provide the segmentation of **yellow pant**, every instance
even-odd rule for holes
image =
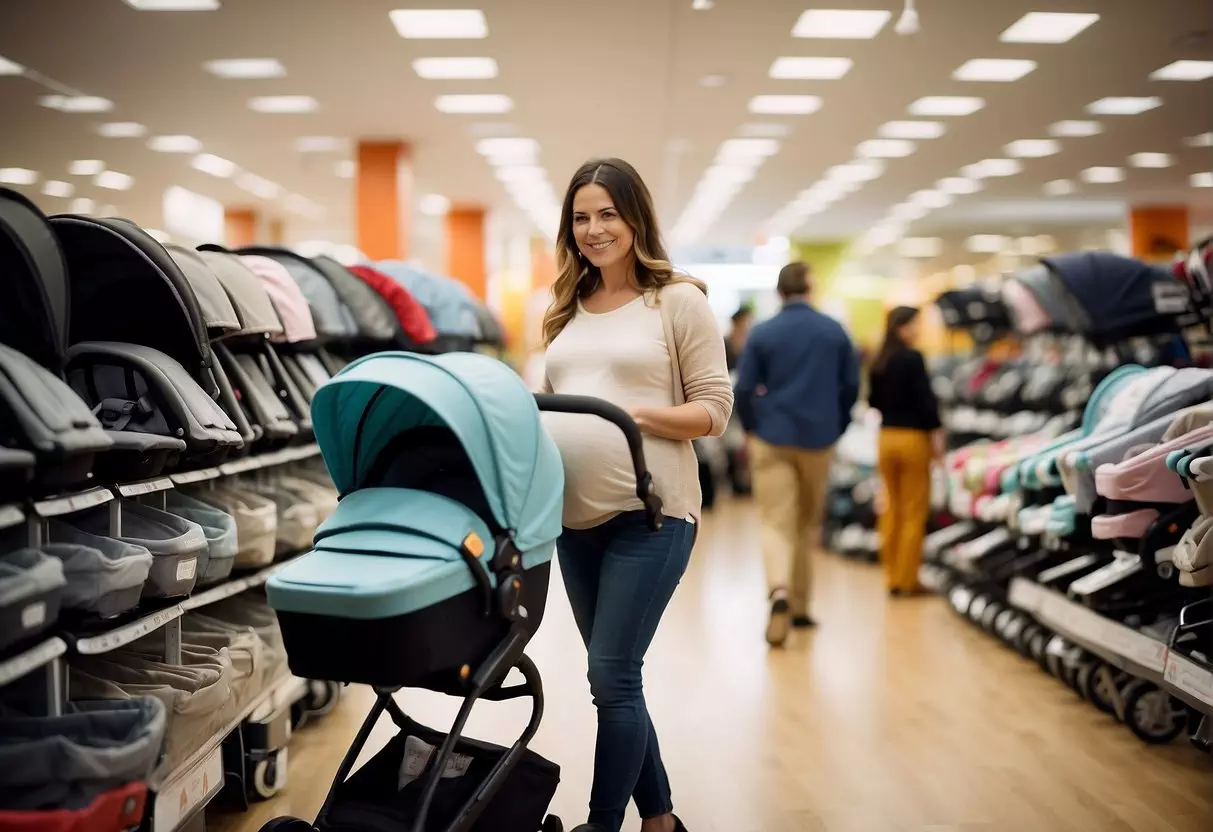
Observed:
[[[884,512],[879,519],[878,529],[881,540],[881,558],[889,589],[912,591],[918,587],[917,575],[921,560],[923,541],[930,508],[931,470],[932,451],[929,433],[920,430],[897,428],[882,428],[879,437],[879,469],[886,497]]]
[[[812,556],[820,548],[830,467],[834,452],[833,447],[816,450],[771,445],[753,437],[749,446],[753,495],[760,514],[763,551],[769,590],[787,589],[790,611],[793,616],[808,615],[812,589]]]

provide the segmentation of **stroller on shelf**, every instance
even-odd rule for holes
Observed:
[[[661,506],[645,466],[639,430],[623,411],[596,398],[533,395],[505,364],[480,354],[456,353],[433,356],[388,351],[354,361],[318,390],[312,404],[314,432],[342,501],[315,535],[314,549],[277,572],[267,583],[268,600],[278,615],[291,671],[297,675],[373,685],[377,699],[342,764],[314,823],[282,816],[263,826],[263,832],[307,832],[311,830],[557,832],[563,825],[546,813],[559,781],[560,767],[526,748],[542,721],[543,693],[539,671],[523,651],[543,620],[554,543],[560,533],[564,479],[558,450],[540,423],[539,410],[593,415],[615,423],[625,433],[636,474],[638,494],[653,529],[661,527]],[[521,737],[508,749],[461,737],[476,700],[504,700],[531,696],[532,716]],[[412,722],[392,697],[405,686],[461,697],[464,703],[446,735]],[[400,732],[353,776],[351,771],[374,726],[386,710]],[[521,672],[524,684],[502,685],[513,667]]]

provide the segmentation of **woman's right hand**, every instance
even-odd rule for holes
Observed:
[[[930,438],[933,457],[938,460],[943,459],[947,451],[947,440],[946,431],[942,428],[931,431]]]

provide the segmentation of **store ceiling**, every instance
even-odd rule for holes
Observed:
[[[605,153],[635,163],[653,190],[668,230],[674,226],[723,141],[782,124],[779,148],[735,194],[714,222],[698,229],[699,242],[744,243],[835,165],[849,162],[886,121],[914,119],[907,107],[922,96],[981,96],[986,105],[973,115],[928,119],[946,124],[944,136],[918,142],[912,156],[888,159],[884,174],[802,222],[797,235],[825,238],[862,233],[915,193],[984,159],[1003,157],[1010,140],[1050,138],[1050,125],[1063,120],[1098,119],[1104,132],[1086,138],[1062,138],[1056,155],[1024,159],[1021,174],[983,180],[984,188],[911,224],[913,234],[949,226],[1003,233],[1008,225],[1047,217],[1058,224],[1108,221],[1136,201],[1213,202],[1213,189],[1191,188],[1190,175],[1213,170],[1213,148],[1189,147],[1184,140],[1213,129],[1213,81],[1152,81],[1149,74],[1180,59],[1210,59],[1213,12],[1207,0],[918,0],[922,31],[907,38],[894,32],[902,0],[829,0],[829,8],[890,9],[893,16],[874,40],[793,38],[805,0],[715,0],[713,8],[697,12],[689,0],[620,0],[594,4],[573,0],[488,0],[453,4],[483,9],[489,36],[471,40],[405,40],[388,19],[393,8],[452,5],[394,0],[223,0],[214,12],[139,12],[122,0],[0,0],[0,55],[45,79],[0,75],[0,166],[37,170],[40,183],[26,188],[49,211],[67,211],[71,199],[42,195],[45,179],[69,181],[78,197],[91,198],[147,225],[159,223],[163,190],[176,184],[228,203],[253,204],[287,219],[290,238],[352,239],[352,182],[336,169],[349,152],[300,153],[295,142],[305,136],[405,138],[415,147],[415,192],[489,205],[510,222],[526,222],[475,143],[486,135],[531,136],[557,195],[581,160]],[[191,155],[151,152],[146,140],[161,134],[198,138],[203,149],[325,208],[310,218],[287,208],[284,197],[266,201],[190,166]],[[1066,44],[1000,43],[999,35],[1029,11],[1094,12],[1101,19]],[[501,73],[493,80],[440,81],[419,79],[412,61],[424,57],[493,57]],[[771,80],[767,72],[781,56],[849,58],[853,66],[840,80]],[[952,71],[976,57],[1035,60],[1036,69],[1015,83],[954,81]],[[204,62],[223,58],[273,58],[285,68],[285,76],[261,80],[224,80],[206,72]],[[434,98],[451,92],[510,95],[514,108],[501,116],[440,113]],[[38,104],[50,82],[114,102],[106,113],[63,113]],[[821,108],[810,115],[762,116],[747,111],[751,97],[772,94],[820,95]],[[127,192],[99,189],[89,176],[69,176],[70,161],[95,158],[135,179]],[[1159,96],[1163,105],[1139,115],[1090,116],[1086,105],[1109,96]],[[319,102],[313,113],[289,115],[254,113],[247,101],[261,95],[307,95]],[[102,138],[96,130],[105,122],[135,122],[148,128],[143,138]],[[1096,166],[1122,166],[1123,182],[1083,184],[1079,171]],[[1143,152],[1172,154],[1168,168],[1134,168],[1128,157]],[[1044,184],[1059,178],[1075,181],[1077,192],[1064,198],[1047,196]]]

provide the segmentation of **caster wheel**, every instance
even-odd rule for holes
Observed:
[[[553,815],[548,815],[544,821],[542,826],[540,832],[563,832],[564,828],[561,820],[557,817]]]
[[[1039,664],[1042,670],[1048,671],[1046,660],[1047,656],[1047,646],[1050,638],[1050,634],[1042,628],[1038,628],[1031,636],[1029,643],[1029,653],[1031,658]]]
[[[260,828],[260,832],[313,832],[313,827],[311,823],[298,818],[283,816],[272,819]]]
[[[1064,674],[1065,664],[1064,657],[1055,649],[1050,649],[1055,644],[1059,642],[1064,646],[1064,642],[1061,637],[1055,635],[1049,641],[1046,647],[1044,658],[1044,663],[1046,671],[1055,678],[1060,680],[1064,679]]]
[[[1078,686],[1077,676],[1083,665],[1066,659],[1062,664],[1062,681],[1076,693],[1080,693]]]
[[[340,684],[336,682],[317,680],[309,680],[307,693],[304,700],[304,709],[310,716],[323,716],[329,713],[335,706],[340,697]]]
[[[983,630],[990,634],[995,634],[995,623],[999,615],[1003,613],[1005,609],[1001,603],[997,601],[992,601],[986,607],[982,613],[979,622]]]
[[[1007,608],[1000,611],[994,619],[993,628],[995,635],[1009,645],[1013,644],[1015,635],[1022,627],[1022,621],[1019,616],[1014,610]]]
[[[1014,639],[1013,645],[1018,652],[1026,658],[1034,658],[1031,649],[1031,642],[1033,637],[1041,633],[1041,628],[1036,623],[1026,620]]]
[[[981,595],[974,598],[968,607],[967,614],[968,618],[974,623],[979,623],[982,615],[989,603],[989,599],[985,595]]]
[[[1141,740],[1150,744],[1165,744],[1170,742],[1186,729],[1188,718],[1187,708],[1181,702],[1149,682],[1134,680],[1125,687],[1125,719],[1131,731]]]
[[[1077,684],[1080,694],[1100,711],[1116,717],[1115,699],[1117,695],[1115,670],[1103,662],[1085,664],[1080,668],[1077,680]]]
[[[282,752],[277,752],[257,762],[252,773],[250,797],[259,800],[269,800],[276,796],[284,786],[286,761]]]

